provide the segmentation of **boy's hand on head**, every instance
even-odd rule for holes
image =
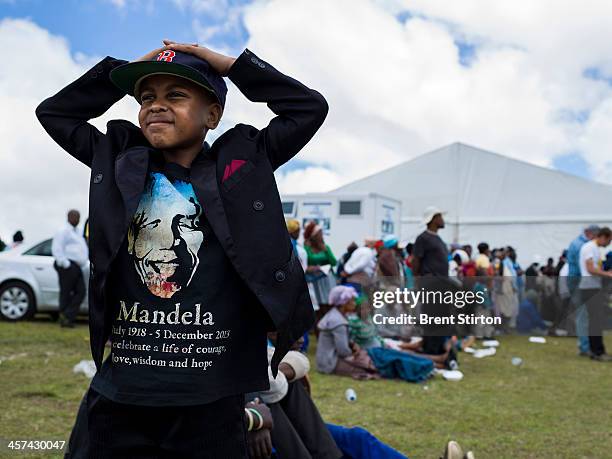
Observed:
[[[143,61],[148,61],[155,57],[157,55],[165,50],[170,49],[166,46],[163,47],[155,49],[135,60],[134,62]]]
[[[209,49],[196,43],[190,44],[183,44],[175,42],[174,41],[165,39],[163,42],[165,46],[163,49],[169,49],[186,53],[191,54],[199,58],[207,61],[213,68],[216,71],[222,76],[227,76],[231,67],[236,59],[216,52]]]

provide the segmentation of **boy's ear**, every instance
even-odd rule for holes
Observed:
[[[208,108],[208,112],[206,118],[206,125],[207,129],[211,130],[215,129],[218,125],[221,119],[223,113],[223,109],[219,103],[212,103]]]

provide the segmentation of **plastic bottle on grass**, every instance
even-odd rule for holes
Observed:
[[[352,402],[356,401],[357,397],[356,393],[352,388],[348,388],[345,392],[345,397],[347,401]]]

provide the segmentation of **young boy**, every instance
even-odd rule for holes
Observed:
[[[279,337],[271,368],[276,375],[280,360],[315,319],[303,273],[288,235],[273,173],[308,142],[324,121],[328,108],[322,95],[281,73],[246,49],[236,60],[196,45],[186,45],[164,40],[164,46],[131,63],[107,57],[73,83],[39,105],[36,112],[43,127],[62,148],[91,169],[89,209],[91,275],[89,293],[91,351],[98,370],[86,398],[91,457],[149,457],[246,458],[244,394],[268,388],[266,331],[276,329]],[[265,102],[277,116],[263,130],[240,124],[224,133],[210,146],[203,142],[208,131],[216,128],[224,110],[227,89],[223,77],[228,77],[251,102]],[[140,102],[139,128],[124,120],[109,121],[104,135],[87,121],[101,115],[127,93]],[[112,345],[109,357],[102,363],[105,343],[110,338]]]

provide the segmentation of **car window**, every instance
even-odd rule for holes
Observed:
[[[29,249],[22,254],[27,255],[50,256],[52,256],[51,250],[52,242],[52,238],[44,241]]]

